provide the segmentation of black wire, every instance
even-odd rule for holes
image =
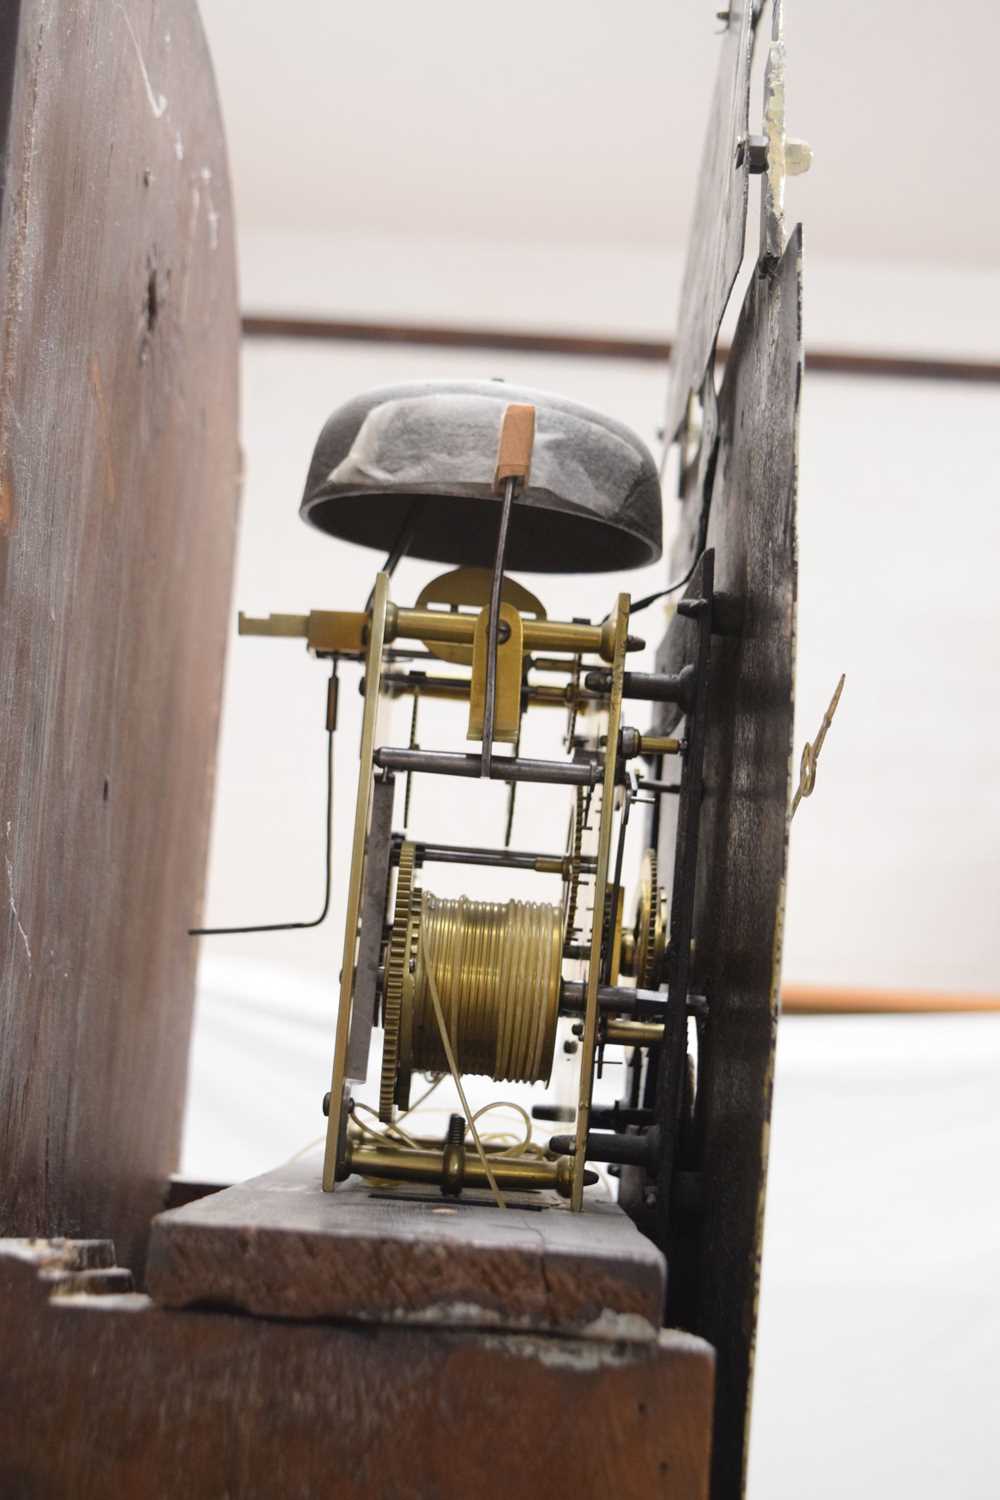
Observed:
[[[630,617],[655,602],[678,590],[688,583],[694,573],[703,554],[699,552],[683,577],[666,588],[649,595],[632,604],[630,608]]]
[[[400,560],[406,555],[416,527],[420,520],[426,504],[426,497],[417,496],[410,504],[380,571],[385,571],[391,579]],[[375,593],[374,583],[365,606],[365,614],[371,611]]]
[[[321,925],[329,914],[332,882],[332,817],[334,749],[334,728],[327,729],[328,744],[327,749],[326,851],[325,893],[322,909],[318,917],[309,921],[262,924],[258,925],[188,929],[188,936],[236,935],[241,934],[308,929]]]

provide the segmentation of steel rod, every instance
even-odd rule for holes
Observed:
[[[490,780],[513,781],[589,786],[598,784],[602,780],[603,770],[601,763],[555,762],[519,758],[505,757],[492,762]],[[457,752],[413,750],[384,746],[375,753],[375,764],[382,768],[397,771],[411,771],[471,778],[478,778],[482,775],[480,755]]]
[[[591,1105],[591,1129],[623,1132],[631,1125],[648,1126],[655,1122],[654,1112],[650,1109],[628,1106],[617,1102],[610,1106]],[[543,1122],[560,1122],[574,1119],[573,1111],[551,1103],[547,1102],[531,1106],[532,1119]]]
[[[589,1132],[586,1145],[586,1157],[588,1161],[642,1166],[648,1169],[654,1169],[659,1156],[660,1138],[658,1127],[654,1124],[641,1134],[619,1134],[594,1131]],[[578,1137],[560,1134],[551,1136],[548,1149],[562,1158],[576,1152]]]
[[[423,697],[434,698],[468,700],[471,687],[471,678],[428,676],[422,673],[384,673],[382,680],[383,690],[391,697],[403,696],[419,692]],[[559,686],[551,684],[530,684],[522,688],[522,701],[527,707],[540,706],[564,708],[576,702],[598,702],[599,698],[574,689],[571,685]],[[363,680],[358,686],[363,697],[364,687]]]
[[[546,854],[541,852],[454,845],[421,843],[417,841],[417,863],[447,863],[505,867],[554,873],[566,863],[567,856]],[[593,858],[583,857],[580,861],[581,869],[588,873],[592,873],[596,863]]]
[[[667,995],[661,992],[603,984],[598,987],[598,1006],[601,1011],[632,1017],[654,1018],[664,1016],[667,1004]],[[585,1013],[586,995],[586,986],[578,981],[563,980],[560,991],[560,1013],[572,1015],[581,1015]]]
[[[686,709],[690,707],[694,690],[694,669],[686,665],[678,674],[660,673],[626,672],[624,676],[623,694],[624,698],[677,704]],[[587,673],[584,680],[585,687],[594,692],[606,692],[610,690],[611,674],[608,669],[597,669]]]
[[[655,1122],[654,1112],[648,1109],[627,1107],[617,1102],[610,1106],[593,1106],[591,1112],[591,1127],[596,1130],[624,1131],[630,1125],[648,1126]]]

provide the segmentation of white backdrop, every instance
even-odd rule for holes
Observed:
[[[787,1018],[780,1025],[763,1266],[763,1286],[750,1455],[749,1500],[995,1500],[1000,1491],[1000,1463],[994,1426],[1000,1405],[1000,1309],[996,1291],[1000,1252],[1000,1111],[996,1100],[1000,1065],[1000,1016]]]

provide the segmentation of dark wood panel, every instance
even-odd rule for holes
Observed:
[[[584,1218],[541,1195],[520,1195],[507,1211],[481,1201],[448,1202],[432,1190],[421,1195],[372,1189],[356,1178],[340,1186],[332,1196],[321,1191],[321,1160],[313,1154],[252,1180],[159,1216],[153,1225],[148,1270],[148,1288],[157,1301],[168,1306],[223,1305],[271,1316],[339,1319],[581,1331],[597,1326],[626,1338],[646,1337],[661,1325],[664,1295],[664,1258],[615,1203],[595,1203]]]
[[[206,1500],[223,1495],[298,1500],[321,1495],[341,1500],[469,1500],[545,1500],[557,1493],[575,1496],[614,1494],[617,1500],[703,1500],[707,1496],[712,1390],[712,1350],[689,1335],[666,1332],[643,1343],[282,1322],[229,1313],[164,1311],[136,1297],[47,1297],[36,1268],[39,1257],[17,1258],[0,1242],[0,1321],[4,1329],[4,1359],[0,1363],[0,1493],[23,1500],[64,1495],[79,1500]]]
[[[177,1153],[196,954],[184,931],[200,913],[238,491],[237,368],[239,331],[227,166],[211,70],[195,6],[182,0],[22,0],[16,26],[0,25],[4,180],[0,237],[0,844],[0,1230],[114,1236],[123,1257],[135,1262]]]
[[[754,15],[751,0],[736,0],[717,14],[720,24],[718,65],[698,167],[695,205],[687,246],[665,416],[666,439],[674,440],[686,425],[689,401],[701,388],[713,364],[719,329],[743,259],[750,173],[747,144],[750,104],[750,80]]]
[[[708,490],[695,489],[685,506],[708,507],[701,529],[715,557],[715,588],[728,602],[728,618],[712,639],[699,865],[695,904],[692,988],[709,998],[707,1018],[699,1024],[697,1096],[687,1166],[702,1175],[702,1213],[675,1216],[669,1251],[668,1318],[708,1339],[717,1350],[716,1435],[711,1493],[719,1500],[742,1494],[751,1395],[780,971],[792,751],[797,565],[796,536],[797,444],[801,373],[801,232],[796,228],[778,264],[761,263],[748,287],[718,402],[718,453]]]

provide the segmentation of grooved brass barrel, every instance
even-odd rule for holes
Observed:
[[[506,903],[440,898],[424,891],[421,901],[420,927],[412,986],[410,1042],[412,1070],[447,1071],[447,1067],[427,978],[430,964],[460,1073],[487,1075],[498,1081],[521,1082],[547,1081],[552,1066],[560,991],[562,948],[562,913],[558,906],[512,900]]]

